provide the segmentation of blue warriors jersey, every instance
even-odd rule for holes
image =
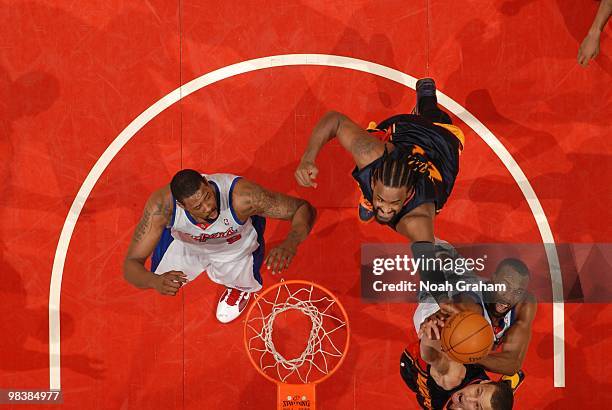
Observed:
[[[402,114],[390,118],[382,122],[375,131],[385,133],[394,148],[389,154],[392,158],[407,155],[412,168],[420,174],[416,183],[414,195],[388,224],[394,229],[401,218],[415,208],[425,203],[435,203],[436,213],[442,209],[451,193],[459,170],[459,156],[463,146],[464,137],[460,130],[454,126],[446,124],[434,124],[422,117],[414,115]],[[362,202],[365,213],[371,206],[373,194],[371,187],[371,179],[373,171],[379,166],[382,160],[382,156],[359,170],[357,166],[352,173],[353,178],[357,181],[363,196]]]

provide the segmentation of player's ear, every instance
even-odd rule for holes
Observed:
[[[177,199],[176,203],[180,208],[185,209],[184,205],[179,201]]]

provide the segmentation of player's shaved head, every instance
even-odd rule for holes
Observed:
[[[170,187],[173,197],[178,201],[182,203],[185,198],[189,198],[197,192],[203,183],[206,184],[206,179],[198,172],[192,169],[183,169],[175,174],[171,180]]]
[[[506,258],[499,263],[489,283],[503,285],[505,290],[501,290],[493,292],[488,292],[486,297],[487,301],[486,307],[490,315],[500,318],[504,316],[527,296],[527,290],[530,278],[530,273],[528,268],[521,260],[514,258]]]
[[[516,258],[506,258],[499,263],[497,267],[496,272],[500,272],[504,267],[508,267],[522,276],[530,277],[530,272],[528,268],[525,263],[520,260]]]

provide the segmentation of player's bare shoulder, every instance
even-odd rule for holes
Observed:
[[[160,225],[168,225],[170,222],[172,217],[172,213],[174,209],[174,200],[171,193],[169,185],[167,185],[153,192],[148,199],[143,212],[143,216],[148,215],[151,220]]]
[[[131,259],[143,260],[147,258],[153,250],[163,231],[163,229],[169,225],[174,207],[174,202],[168,185],[152,193],[145,204],[141,217],[135,229],[130,247],[126,258]]]
[[[537,300],[535,296],[530,292],[528,290],[523,301],[517,304],[516,308],[516,312],[518,317],[523,320],[531,321],[534,319],[537,309]]]
[[[312,215],[317,214],[312,206],[302,199],[276,192],[271,191],[259,185],[244,178],[242,178],[236,183],[232,197],[235,212],[242,220],[254,215],[258,215],[275,219],[282,219],[286,220],[291,219],[296,212],[302,205],[306,204],[310,207]]]
[[[257,197],[261,195],[262,188],[258,185],[250,181],[243,177],[241,177],[235,183],[231,199],[234,210],[240,217],[249,216],[255,214]]]
[[[254,182],[250,181],[245,178],[240,178],[236,183],[232,195],[232,201],[234,209],[238,216],[243,220],[253,215],[258,215],[264,213],[274,206],[274,202],[273,193]]]

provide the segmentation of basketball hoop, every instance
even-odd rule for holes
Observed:
[[[265,378],[277,384],[277,410],[315,409],[315,386],[328,378],[341,366],[349,347],[350,330],[348,317],[344,308],[333,294],[323,287],[307,281],[291,280],[278,283],[258,295],[246,314],[244,333],[245,346],[251,363]]]

